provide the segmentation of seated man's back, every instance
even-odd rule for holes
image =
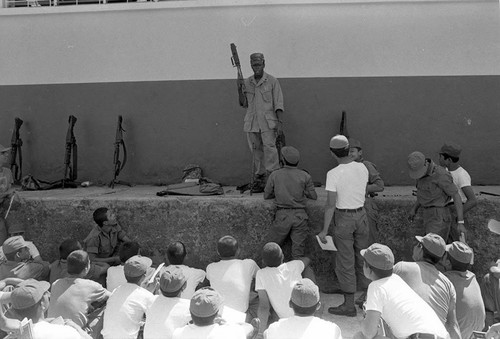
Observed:
[[[22,236],[16,236],[6,239],[2,247],[4,253],[7,261],[1,264],[0,265],[0,279],[11,278],[30,279],[30,278],[38,280],[47,280],[49,275],[49,263],[42,261],[34,261],[31,256],[27,242],[23,238]]]

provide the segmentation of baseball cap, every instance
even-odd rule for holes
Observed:
[[[353,138],[349,138],[348,140],[349,144],[350,149],[351,148],[355,148],[362,149],[361,142],[358,140]]]
[[[317,305],[320,300],[319,287],[315,284],[310,279],[306,278],[298,281],[294,286],[292,290],[291,297],[291,301],[297,306],[306,308],[311,307]]]
[[[457,158],[459,158],[460,154],[462,150],[461,146],[455,143],[444,143],[444,144],[441,148],[441,149],[439,153],[444,154]]]
[[[262,259],[264,263],[266,266],[275,267],[280,266],[283,260],[283,254],[281,248],[278,244],[273,242],[268,242],[270,243],[265,244],[262,251]]]
[[[4,146],[0,144],[0,153],[1,153],[5,152],[10,151],[11,147],[4,147]]]
[[[19,236],[14,236],[9,238],[5,240],[2,246],[3,252],[6,254],[14,253],[18,251],[18,250],[28,246],[27,242],[26,242],[22,236],[18,235]]]
[[[336,135],[330,139],[330,148],[335,149],[342,149],[349,148],[349,142],[347,138],[343,135]]]
[[[284,159],[289,163],[293,165],[295,165],[299,162],[300,158],[300,154],[298,150],[295,148],[291,146],[286,146],[281,149],[281,153]]]
[[[11,296],[11,301],[13,309],[23,309],[28,308],[38,303],[41,299],[46,291],[48,291],[51,286],[49,282],[43,281],[38,281],[34,279],[28,279],[18,284],[16,288],[12,291]]]
[[[394,256],[392,250],[388,246],[378,243],[374,243],[366,249],[359,251],[369,265],[375,268],[383,270],[389,270],[393,268],[394,264]]]
[[[472,262],[471,261],[473,256],[473,252],[471,248],[466,244],[462,242],[458,241],[456,241],[451,244],[447,245],[446,246],[446,250],[451,257],[452,257],[459,262],[468,264]]]
[[[124,272],[125,276],[132,277],[138,277],[146,273],[148,268],[152,265],[152,261],[150,258],[139,255],[135,255],[127,260],[124,265]]]
[[[203,318],[209,317],[215,315],[219,310],[223,304],[223,300],[221,295],[211,287],[206,287],[198,290],[194,293],[191,299],[190,304],[190,312],[195,316]]]
[[[263,53],[253,53],[250,55],[250,59],[251,63],[253,61],[263,61],[265,60],[264,57]]]
[[[409,176],[413,179],[419,179],[423,177],[426,173],[428,168],[428,163],[426,163],[424,154],[420,152],[417,151],[410,154],[407,161],[409,170]]]
[[[177,293],[184,285],[187,281],[187,279],[180,268],[174,267],[163,272],[160,277],[160,288],[162,292],[167,293]]]
[[[436,234],[432,233],[429,233],[423,237],[421,236],[415,236],[416,239],[432,254],[438,257],[442,257],[444,254],[446,250],[446,244],[442,237]]]

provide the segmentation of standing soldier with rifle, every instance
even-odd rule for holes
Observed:
[[[245,80],[238,78],[238,89],[246,95],[246,100],[243,100],[240,94],[240,106],[248,108],[244,120],[244,131],[247,132],[247,140],[253,156],[254,168],[253,167],[255,177],[253,181],[252,192],[257,193],[263,192],[267,178],[272,171],[280,168],[278,151],[276,146],[277,136],[282,135],[282,123],[281,118],[284,108],[282,91],[278,80],[268,73],[264,72],[265,64],[264,54],[260,53],[254,53],[250,55],[250,62],[254,75]],[[233,62],[236,49],[232,47],[233,53]]]

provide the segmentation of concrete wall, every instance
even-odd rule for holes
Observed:
[[[495,156],[499,147],[500,71],[500,17],[498,1],[377,2],[365,3],[357,1],[271,2],[184,1],[176,2],[144,3],[0,9],[0,143],[8,145],[15,115],[26,121],[23,128],[25,171],[48,181],[63,177],[64,142],[68,115],[77,115],[76,135],[79,148],[80,179],[104,182],[111,180],[114,133],[117,114],[124,115],[125,139],[129,147],[129,162],[122,175],[123,179],[137,183],[177,182],[186,163],[197,163],[203,167],[207,176],[227,184],[248,182],[250,157],[242,130],[243,111],[238,107],[234,81],[235,71],[230,64],[229,42],[237,43],[245,76],[251,73],[247,59],[251,52],[264,51],[268,71],[280,79],[285,96],[287,141],[302,151],[302,166],[308,169],[316,181],[324,181],[325,172],[334,165],[326,147],[328,140],[337,132],[342,109],[347,111],[350,135],[364,142],[366,157],[377,164],[388,185],[412,184],[406,173],[406,155],[417,149],[434,158],[443,141],[450,140],[464,145],[463,163],[472,175],[475,184],[499,184],[500,159]]]

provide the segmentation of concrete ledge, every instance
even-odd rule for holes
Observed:
[[[216,240],[227,233],[239,239],[242,257],[255,258],[274,216],[273,202],[263,200],[262,194],[241,194],[232,187],[225,187],[225,196],[197,197],[173,196],[157,197],[156,193],[164,188],[154,186],[118,187],[114,189],[93,186],[86,188],[30,192],[18,192],[22,204],[16,204],[8,218],[9,226],[26,228],[26,238],[34,241],[45,259],[52,261],[58,258],[58,243],[68,238],[84,239],[93,226],[92,211],[101,206],[111,207],[116,210],[119,223],[129,236],[140,243],[145,254],[151,253],[153,248],[164,249],[171,241],[182,240],[188,248],[188,264],[203,268],[209,263],[218,259],[215,249]],[[406,220],[407,213],[415,198],[412,194],[413,187],[388,187],[377,199],[380,209],[380,226],[381,241],[392,248],[397,260],[411,260],[411,252],[414,240],[413,236],[423,234],[422,220],[417,218],[412,225]],[[500,219],[500,197],[479,194],[480,190],[500,194],[500,187],[483,187],[474,187],[480,204],[468,215],[471,226],[467,237],[469,244],[475,249],[475,264],[473,269],[479,277],[487,271],[487,263],[499,257],[500,237],[489,232],[486,225],[489,218]],[[314,244],[313,256],[315,270],[321,285],[334,279],[334,255],[322,251]],[[319,199],[308,204],[311,228],[317,232],[321,229],[326,195],[324,188],[317,188]]]

